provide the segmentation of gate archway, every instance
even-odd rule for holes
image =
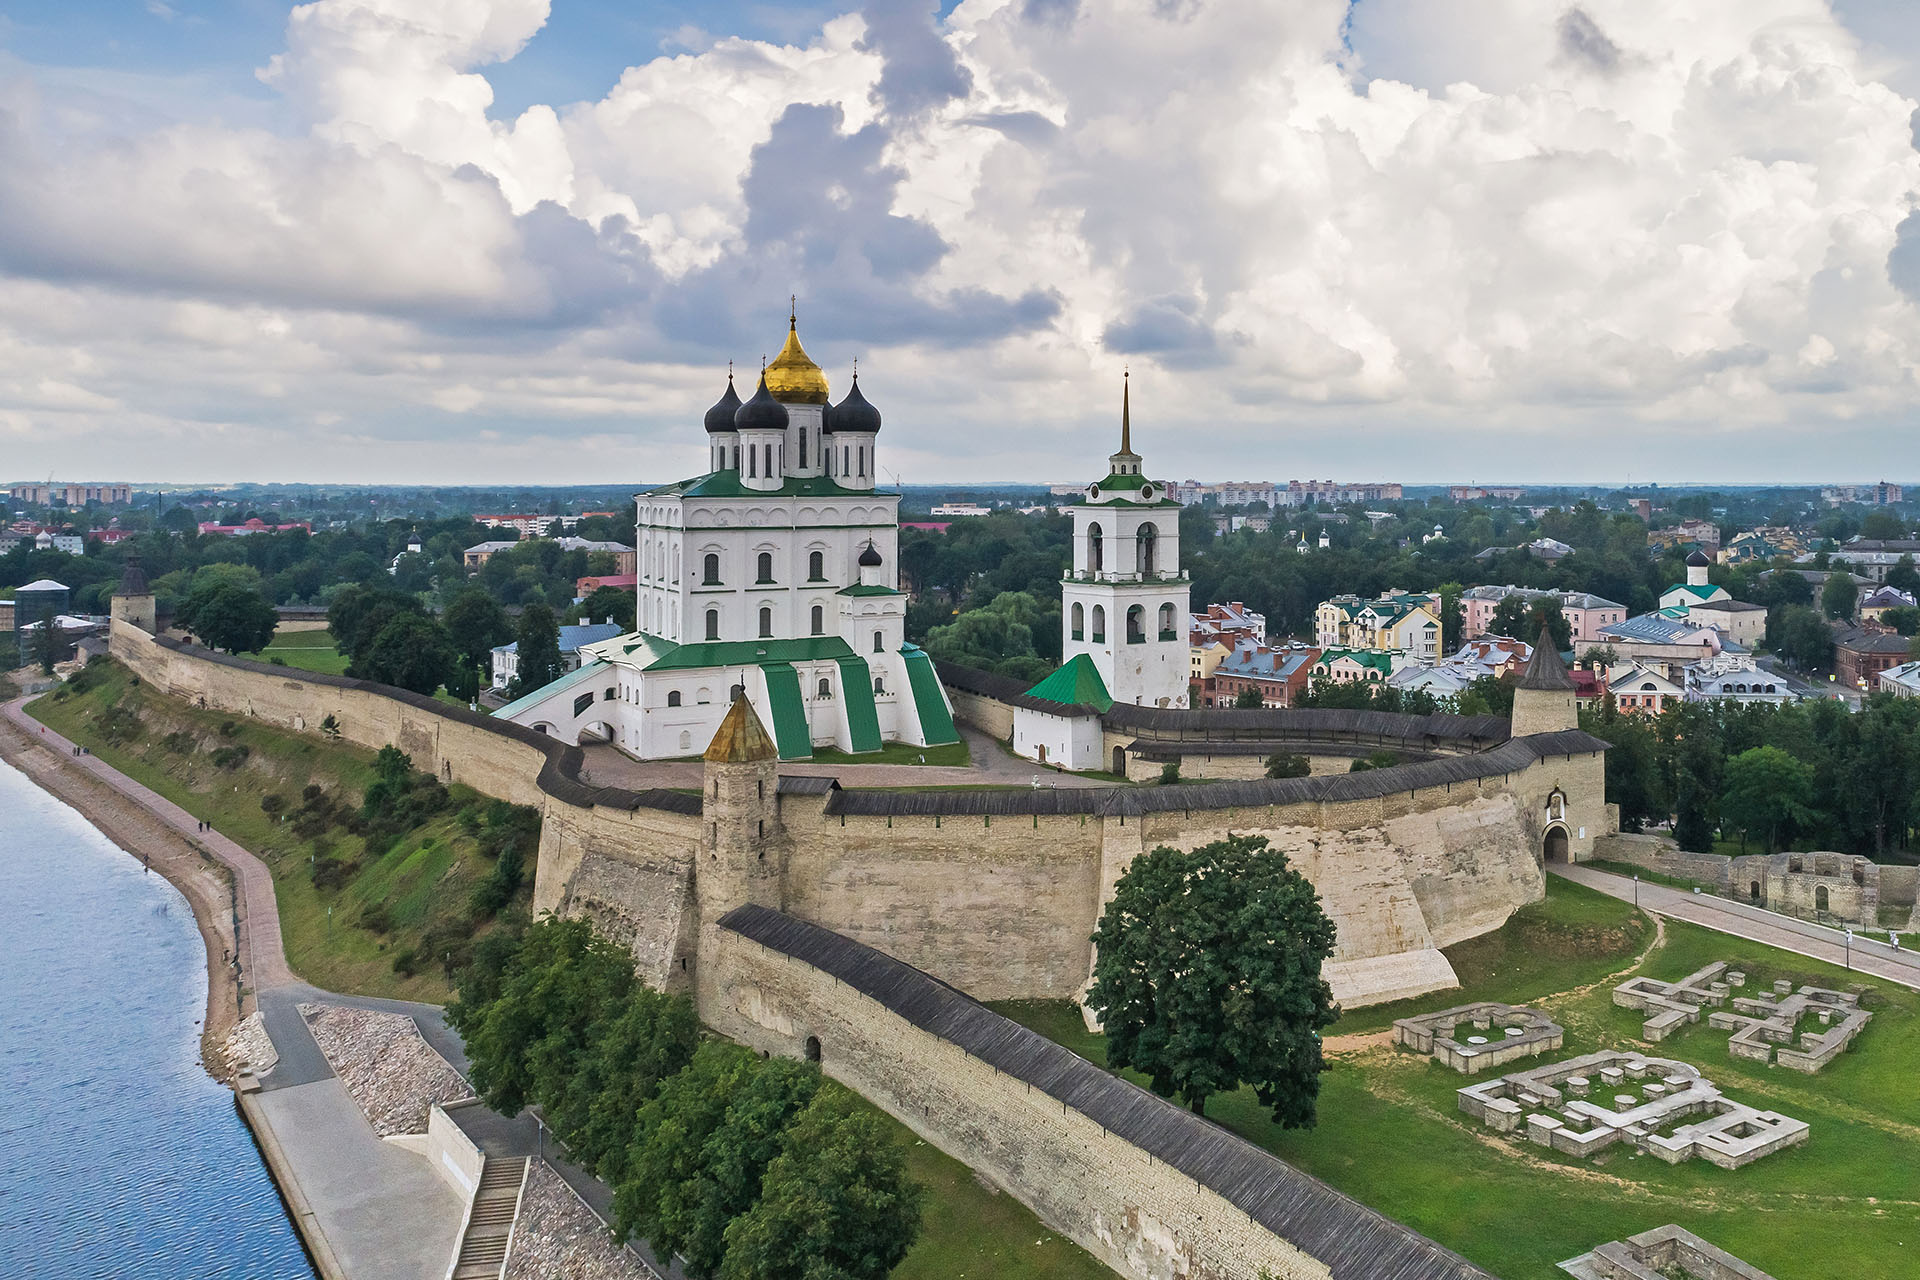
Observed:
[[[1569,835],[1566,827],[1559,824],[1552,824],[1546,831],[1543,842],[1543,862],[1564,864],[1569,861]]]

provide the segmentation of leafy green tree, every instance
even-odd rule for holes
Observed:
[[[622,1004],[611,1006],[610,1016],[592,1026],[586,1038],[587,1047],[574,1070],[546,1106],[546,1117],[577,1162],[613,1184],[624,1178],[640,1108],[655,1097],[662,1083],[687,1067],[700,1041],[699,1021],[691,1003],[686,997],[657,992],[635,983]]]
[[[588,595],[577,608],[578,620],[583,623],[603,623],[610,619],[630,633],[636,626],[636,595],[632,589],[607,586],[601,586]]]
[[[1051,668],[1039,646],[1040,636],[1058,634],[1060,617],[1057,606],[1045,607],[1033,596],[1023,592],[1001,592],[986,606],[965,611],[947,625],[934,627],[928,634],[925,648],[936,659],[1020,678],[1038,680]],[[1108,619],[1109,636],[1125,624],[1119,619]]]
[[[820,1090],[823,1079],[816,1065],[785,1059],[773,1059],[757,1064],[730,1097],[724,1116],[702,1146],[699,1173],[687,1182],[662,1188],[662,1215],[677,1252],[686,1257],[696,1275],[720,1272],[728,1224],[752,1208],[761,1195],[761,1181],[769,1163],[780,1153],[782,1136],[790,1123]]]
[[[558,627],[553,611],[543,604],[528,604],[520,616],[517,637],[517,668],[511,691],[516,698],[551,683],[565,673],[558,643]]]
[[[1278,1124],[1306,1128],[1314,1123],[1321,1058],[1319,1031],[1339,1015],[1320,969],[1334,947],[1334,931],[1310,883],[1261,837],[1235,836],[1185,853],[1163,845],[1135,859],[1121,877],[1093,936],[1098,954],[1087,1002],[1105,1023],[1109,1063],[1142,1071],[1161,1095],[1182,1097],[1199,1113],[1211,1095],[1248,1083]]]
[[[457,661],[453,645],[444,628],[436,621],[415,613],[405,612],[391,618],[355,662],[354,673],[357,677],[427,695],[433,694],[445,680]]]
[[[1456,711],[1462,715],[1492,715],[1510,719],[1514,694],[1515,682],[1511,679],[1504,679],[1492,676],[1480,676],[1469,683],[1456,699]]]
[[[514,639],[513,624],[499,603],[488,592],[476,587],[469,587],[460,591],[447,606],[441,619],[458,657],[459,664],[483,679],[489,671],[493,649]],[[449,681],[449,689],[458,696],[468,696],[453,688],[453,682]]]
[[[43,612],[39,628],[31,647],[43,675],[52,675],[56,664],[60,658],[63,646],[60,628],[57,622],[57,611],[50,608]]]
[[[1818,613],[1804,606],[1788,605],[1779,609],[1779,619],[1775,629],[1775,646],[1785,658],[1807,671],[1828,667],[1832,664],[1834,644],[1832,631]]]
[[[1605,755],[1605,792],[1607,799],[1619,805],[1622,831],[1641,832],[1648,824],[1662,820],[1669,814],[1658,764],[1658,745],[1655,729],[1646,717],[1620,714],[1610,694],[1597,709],[1581,708],[1581,727],[1610,744],[1610,749]]]
[[[1811,819],[1812,775],[1808,767],[1775,746],[1764,746],[1746,750],[1726,761],[1722,801],[1722,819],[1741,830],[1742,852],[1749,833],[1761,835],[1767,852],[1774,852],[1798,825]]]
[[[1826,616],[1838,620],[1849,620],[1853,617],[1858,597],[1858,589],[1847,572],[1837,571],[1828,575],[1821,593],[1821,607]]]
[[[1311,762],[1307,755],[1276,753],[1267,758],[1265,764],[1265,776],[1269,778],[1283,778],[1306,777],[1311,775]]]
[[[679,1249],[693,1234],[693,1209],[687,1191],[702,1174],[707,1140],[725,1121],[728,1105],[757,1065],[753,1055],[741,1046],[713,1040],[700,1043],[685,1070],[664,1081],[655,1097],[639,1108],[624,1179],[615,1184],[612,1225],[617,1239],[640,1235],[662,1253]]]
[[[1526,639],[1531,643],[1530,637],[1538,636],[1538,627],[1530,628],[1529,623],[1530,602],[1521,595],[1509,595],[1499,601],[1489,625],[1492,634],[1518,639]]]
[[[1673,797],[1675,818],[1674,837],[1681,848],[1695,852],[1710,852],[1719,822],[1719,797],[1722,749],[1711,712],[1705,705],[1680,703],[1669,707],[1660,720],[1661,755],[1665,758],[1669,792]]]
[[[1376,751],[1364,757],[1355,759],[1350,763],[1349,772],[1363,772],[1394,767],[1400,763],[1399,755],[1390,751]]]
[[[1920,568],[1916,568],[1912,554],[1903,554],[1889,571],[1885,580],[1885,584],[1920,598]]]
[[[1880,615],[1880,620],[1883,625],[1891,628],[1899,634],[1910,637],[1920,633],[1920,608],[1898,606],[1886,610]]]
[[[882,1280],[900,1264],[918,1237],[923,1190],[909,1179],[904,1152],[880,1119],[837,1086],[818,1092],[783,1136],[780,1152],[766,1167],[756,1204],[726,1227],[721,1280]]]
[[[1249,685],[1238,692],[1233,705],[1237,709],[1257,709],[1262,708],[1264,704],[1262,694],[1259,688]]]
[[[271,643],[279,619],[274,606],[261,593],[230,580],[216,580],[204,589],[197,587],[176,614],[176,622],[198,636],[211,647],[232,653],[257,652]]]
[[[1438,587],[1440,596],[1439,611],[1442,628],[1440,651],[1443,655],[1456,652],[1464,640],[1464,611],[1461,600],[1465,588],[1458,582],[1447,582]]]
[[[1906,525],[1893,511],[1877,510],[1868,513],[1861,522],[1861,534],[1863,538],[1879,540],[1898,540],[1906,537]]]

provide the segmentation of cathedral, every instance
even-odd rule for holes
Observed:
[[[706,749],[736,693],[743,693],[772,732],[781,759],[803,759],[826,747],[851,754],[879,751],[885,742],[936,745],[958,741],[950,705],[926,653],[905,640],[905,595],[897,588],[898,494],[875,489],[880,412],[861,394],[857,370],[843,399],[830,404],[828,379],[802,348],[792,315],[784,346],[743,402],[729,377],[725,393],[705,414],[709,469],[704,475],[636,495],[636,632],[582,647],[580,669],[501,708],[497,714],[570,743],[610,742],[637,759],[680,758]]]

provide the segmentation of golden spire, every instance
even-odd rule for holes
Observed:
[[[765,373],[768,388],[774,398],[784,403],[827,404],[829,400],[829,387],[824,373],[804,351],[797,336],[797,297],[790,298],[790,328],[785,344],[777,356],[766,366]]]

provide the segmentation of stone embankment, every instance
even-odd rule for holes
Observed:
[[[654,1280],[655,1274],[631,1253],[612,1242],[606,1226],[544,1160],[534,1160],[523,1196],[502,1280]]]
[[[298,1007],[321,1051],[347,1091],[380,1137],[426,1133],[431,1107],[474,1096],[466,1081],[424,1040],[413,1020],[403,1015],[327,1004],[303,1003]]]
[[[237,1075],[244,1070],[250,1070],[256,1078],[272,1072],[278,1061],[278,1054],[266,1029],[263,1014],[257,1010],[238,1022],[223,1044],[223,1051],[229,1075]]]

